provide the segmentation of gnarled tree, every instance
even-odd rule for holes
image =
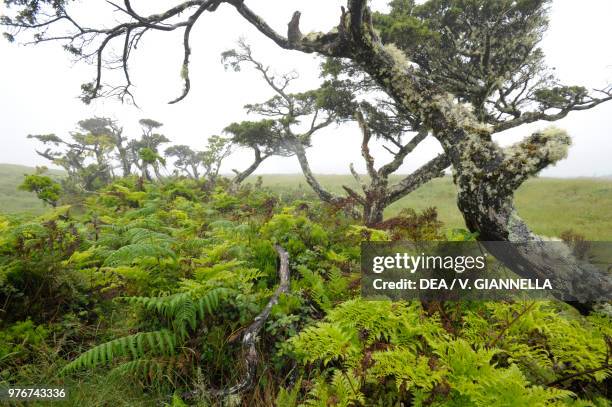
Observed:
[[[238,71],[245,62],[260,72],[265,81],[277,95],[264,103],[246,105],[249,112],[272,118],[270,125],[277,122],[275,139],[281,142],[297,157],[306,180],[321,200],[329,203],[362,207],[359,215],[366,225],[374,225],[382,221],[384,209],[430,180],[441,175],[451,162],[443,155],[435,158],[410,175],[404,177],[396,184],[390,186],[389,177],[398,170],[408,156],[428,135],[428,129],[420,125],[418,118],[398,112],[392,101],[387,98],[373,104],[365,100],[380,92],[380,88],[367,77],[351,66],[332,59],[323,64],[323,73],[326,79],[320,88],[309,92],[291,93],[286,89],[298,76],[291,74],[283,74],[281,84],[277,83],[269,68],[254,58],[250,47],[241,40],[239,51],[233,50],[224,53],[223,58],[227,65]],[[347,185],[343,186],[348,196],[334,194],[320,183],[312,172],[305,149],[311,145],[311,136],[317,131],[334,123],[348,122],[352,120],[358,121],[362,134],[361,150],[367,169],[368,180],[361,177],[351,164],[351,172],[363,190],[363,195]],[[369,146],[372,136],[378,139],[392,156],[392,160],[376,170]],[[299,124],[312,121],[309,129],[304,133],[300,133]]]
[[[191,28],[207,11],[214,12],[221,4],[230,6],[248,22],[282,48],[350,60],[371,77],[402,110],[415,115],[440,143],[453,167],[453,178],[458,190],[457,203],[468,227],[484,241],[532,242],[532,250],[516,249],[511,260],[502,256],[507,265],[520,274],[528,266],[538,277],[550,279],[559,292],[581,303],[608,296],[612,290],[612,277],[593,268],[579,264],[570,256],[558,253],[546,253],[541,241],[518,215],[513,203],[513,192],[528,178],[565,157],[571,140],[565,132],[554,128],[537,132],[509,148],[502,148],[490,138],[494,131],[536,120],[555,120],[573,111],[587,109],[612,98],[610,89],[590,94],[582,88],[552,85],[530,69],[529,56],[537,55],[539,36],[545,27],[547,0],[521,1],[508,0],[488,1],[431,0],[420,7],[409,1],[397,2],[389,23],[379,32],[374,25],[380,16],[374,19],[366,0],[347,0],[347,5],[341,9],[338,25],[326,33],[301,34],[299,12],[290,22],[286,36],[277,32],[247,5],[247,0],[189,0],[150,16],[139,15],[127,0],[122,7],[113,5],[124,15],[124,20],[107,28],[89,28],[77,24],[67,10],[66,0],[26,1],[5,0],[5,4],[18,6],[18,16],[3,19],[3,24],[16,30],[31,29],[37,31],[36,42],[55,39],[67,42],[65,47],[76,55],[95,58],[97,78],[84,87],[86,101],[110,93],[128,94],[130,83],[127,65],[131,50],[147,31],[163,31],[184,30],[184,56],[182,73],[185,83],[184,91],[177,100],[183,99],[190,89],[189,61]],[[112,39],[123,39],[124,49],[122,61],[126,82],[123,87],[103,88],[101,78],[112,53],[107,48]],[[493,72],[491,62],[497,58],[509,60],[505,71]],[[49,25],[66,23],[71,32],[55,35]],[[462,94],[451,87],[453,83],[472,84],[468,93]],[[521,77],[530,77],[523,85],[527,90],[515,87]],[[532,31],[520,36],[520,27],[529,27]],[[551,255],[561,266],[551,268]],[[451,48],[434,46],[439,41]],[[438,32],[429,39],[429,30]],[[91,41],[91,37],[99,37],[102,41]]]
[[[69,140],[65,140],[53,134],[41,135],[29,135],[28,138],[33,138],[48,146],[44,151],[35,151],[41,156],[49,160],[56,165],[60,166],[67,172],[68,176],[65,185],[69,190],[76,188],[91,191],[111,181],[113,164],[109,157],[116,148],[118,144],[122,146],[121,132],[110,119],[95,117],[78,122],[77,131],[71,133]]]
[[[231,154],[231,143],[229,139],[216,135],[208,137],[207,146],[199,155],[204,171],[203,175],[208,183],[209,189],[213,189],[217,182],[223,161]]]
[[[320,89],[299,93],[292,93],[287,89],[297,78],[297,74],[293,72],[284,74],[278,78],[272,73],[270,68],[254,58],[250,46],[240,39],[238,50],[230,50],[223,53],[222,58],[226,68],[240,71],[243,65],[249,65],[259,72],[265,81],[276,94],[264,103],[250,104],[245,106],[248,112],[272,119],[279,130],[278,136],[283,140],[284,148],[295,154],[308,184],[324,202],[333,203],[343,203],[343,200],[329,192],[321,185],[312,172],[306,153],[306,148],[310,147],[312,137],[316,132],[342,120],[351,113],[351,101],[352,95],[334,86],[330,83],[324,84]]]
[[[165,157],[170,157],[175,159],[173,164],[179,172],[183,173],[189,177],[199,181],[200,177],[200,171],[199,167],[202,161],[201,153],[195,151],[190,147],[186,145],[174,145],[167,148],[164,153]]]
[[[254,161],[250,166],[241,171],[234,169],[236,175],[232,180],[233,185],[239,185],[259,167],[263,161],[272,156],[290,156],[294,153],[287,148],[283,136],[283,131],[281,126],[276,121],[267,119],[258,121],[245,121],[238,123],[232,123],[224,129],[224,132],[231,136],[230,143],[237,146],[249,148],[253,150],[254,154]]]
[[[161,145],[171,141],[162,134],[154,132],[164,124],[151,119],[141,119],[139,122],[142,128],[142,133],[139,140],[130,140],[128,144],[130,160],[140,171],[143,176],[148,180],[152,179],[148,170],[150,166],[153,170],[158,180],[162,178],[160,168],[160,164],[165,166],[165,161],[161,155],[159,149]]]

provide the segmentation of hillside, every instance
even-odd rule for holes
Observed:
[[[572,179],[538,178],[527,181],[517,192],[515,202],[520,214],[537,233],[547,236],[558,236],[563,231],[570,229],[585,235],[588,239],[599,240],[612,240],[612,180],[601,178],[580,178]],[[394,216],[403,208],[423,209],[432,206],[437,207],[440,218],[448,229],[464,227],[463,220],[455,204],[455,188],[449,176],[442,179],[436,179],[388,208],[386,216]],[[265,175],[262,184],[278,192],[303,191],[305,198],[313,194],[301,175]],[[336,193],[341,193],[343,185],[352,185],[357,191],[359,187],[350,175],[323,175],[318,177],[322,184]]]
[[[520,213],[535,231],[546,236],[557,236],[564,230],[572,229],[594,240],[612,240],[612,179],[600,178],[555,179],[551,178],[530,179],[518,190],[515,201]],[[451,179],[447,177],[432,182],[391,206],[386,212],[386,216],[394,216],[403,208],[423,209],[432,206],[437,207],[440,218],[448,229],[463,227],[463,221],[454,201],[455,193]],[[8,164],[0,164],[0,212],[9,213],[27,212],[37,214],[45,209],[33,194],[17,190],[17,186],[21,183],[24,174],[33,172],[35,168]],[[301,175],[263,175],[263,185],[274,191],[311,198],[313,194]],[[342,185],[351,185],[358,188],[353,178],[348,175],[322,175],[318,177],[324,186],[340,194]],[[55,176],[60,175],[62,171],[51,171]],[[249,181],[254,182],[257,177],[251,177]]]
[[[9,164],[0,164],[0,212],[9,213],[19,213],[23,212],[36,214],[44,212],[44,205],[31,193],[17,190],[18,185],[23,181],[24,174],[30,174],[36,170],[32,167]],[[62,171],[50,170],[50,173],[55,176],[61,175]]]

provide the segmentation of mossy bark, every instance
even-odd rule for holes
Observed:
[[[513,193],[525,179],[566,156],[570,140],[566,133],[556,130],[537,133],[511,148],[503,149],[491,139],[492,129],[480,122],[468,108],[456,102],[454,98],[428,79],[414,74],[414,69],[403,53],[393,46],[383,46],[373,28],[366,0],[348,0],[348,9],[343,11],[339,26],[328,34],[317,33],[305,35],[298,43],[289,43],[256,18],[241,2],[236,7],[243,16],[282,47],[308,52],[315,52],[328,56],[348,58],[357,64],[374,79],[399,106],[418,115],[444,149],[444,159],[449,161],[453,168],[453,178],[458,190],[457,203],[469,230],[477,233],[481,241],[542,242],[518,216],[513,203]],[[580,265],[572,256],[545,252],[542,244],[539,250],[528,252],[518,249],[509,257],[500,255],[500,260],[520,275],[524,273],[524,267],[528,267],[537,277],[550,279],[565,296],[569,295],[582,304],[579,308],[588,310],[588,300],[612,293],[612,277],[591,267]],[[553,263],[564,267],[551,267]]]

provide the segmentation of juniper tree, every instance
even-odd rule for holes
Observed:
[[[367,74],[404,111],[415,115],[440,143],[453,168],[453,179],[457,189],[457,203],[468,228],[485,241],[532,242],[535,248],[541,240],[518,215],[513,202],[513,193],[525,180],[566,157],[572,139],[563,130],[553,128],[536,132],[510,147],[502,148],[490,138],[494,131],[538,120],[556,120],[573,111],[589,109],[612,98],[611,88],[590,92],[578,86],[562,86],[534,67],[533,56],[539,55],[538,42],[545,28],[548,0],[502,0],[494,2],[485,0],[431,0],[418,7],[411,1],[396,1],[385,23],[381,15],[373,15],[366,0],[349,0],[339,13],[339,24],[326,32],[301,33],[299,12],[295,13],[285,35],[278,32],[248,6],[249,0],[203,0],[185,1],[149,16],[140,15],[127,0],[120,6],[111,4],[122,16],[123,20],[102,29],[79,25],[72,16],[67,0],[4,0],[5,4],[16,8],[16,14],[1,21],[12,30],[5,36],[11,41],[20,30],[31,30],[35,33],[34,42],[58,40],[75,56],[94,59],[96,68],[95,80],[83,86],[85,102],[107,94],[129,95],[131,84],[127,62],[134,48],[147,32],[183,31],[183,93],[172,102],[182,100],[190,90],[191,29],[207,12],[214,12],[221,6],[232,8],[246,21],[281,48],[349,60]],[[528,267],[540,278],[549,278],[558,291],[584,303],[593,298],[604,297],[612,291],[612,277],[561,253],[545,253],[543,244],[539,250],[527,251],[517,246],[510,260],[496,252],[506,264],[520,274]],[[124,44],[119,63],[124,68],[125,80],[121,85],[102,87],[102,78],[107,67],[117,66],[117,59],[109,44],[114,39],[122,39]],[[491,60],[507,61],[506,68],[496,71],[491,68]],[[470,87],[464,95],[451,86],[459,82]],[[65,24],[65,31],[58,34],[49,26]],[[564,266],[554,267],[548,258]],[[521,27],[527,27],[526,34],[521,34]]]
[[[418,116],[403,110],[391,99],[385,95],[381,88],[366,74],[353,64],[336,58],[328,58],[322,65],[322,75],[333,79],[334,83],[342,83],[343,87],[351,93],[358,102],[354,104],[355,113],[352,118],[357,122],[362,135],[361,154],[366,166],[367,178],[362,178],[355,170],[352,162],[349,169],[362,189],[362,195],[346,185],[342,186],[351,199],[363,208],[363,221],[367,226],[379,225],[383,218],[384,209],[415,190],[432,179],[444,175],[444,169],[450,166],[450,161],[446,155],[442,154],[435,157],[410,174],[403,176],[397,183],[390,183],[390,176],[399,170],[417,146],[429,136],[429,129],[423,125]],[[391,160],[376,168],[376,160],[371,153],[370,144],[374,137],[391,156]]]
[[[446,156],[436,157],[413,173],[390,186],[389,177],[400,168],[406,158],[428,135],[428,129],[420,125],[419,120],[413,116],[399,113],[388,98],[371,103],[365,99],[380,91],[378,87],[355,68],[338,60],[330,59],[323,64],[322,74],[326,79],[318,90],[294,94],[286,90],[297,76],[290,74],[283,75],[282,85],[277,84],[268,67],[254,57],[250,48],[244,41],[239,41],[240,49],[224,52],[223,59],[227,66],[239,71],[243,64],[249,64],[257,70],[277,95],[264,103],[246,105],[247,111],[274,119],[268,121],[270,126],[277,122],[275,137],[297,156],[303,173],[308,183],[322,200],[329,203],[343,205],[351,209],[357,206],[363,209],[356,214],[369,226],[382,222],[384,209],[430,180],[443,174],[443,170],[451,164]],[[317,126],[321,129],[333,123],[338,123],[357,120],[362,133],[361,151],[366,165],[368,179],[361,177],[351,163],[350,170],[364,193],[359,193],[347,185],[343,186],[347,196],[334,194],[320,183],[312,172],[306,152],[311,143],[311,135],[307,133],[300,135],[295,128],[310,119],[315,123],[321,118],[325,119]],[[375,161],[370,152],[370,141],[374,137],[379,140],[392,156],[392,160],[376,170]],[[256,157],[253,170],[259,165]],[[322,111],[326,117],[320,116]]]
[[[208,137],[207,145],[205,149],[201,152],[199,154],[204,171],[203,174],[208,183],[208,186],[211,190],[216,184],[223,161],[230,155],[232,146],[229,139],[216,135]]]
[[[149,181],[153,181],[149,171],[149,167],[158,168],[159,164],[165,165],[165,159],[154,150],[148,147],[143,147],[139,149],[137,154],[139,163],[139,167],[141,168],[142,176]],[[161,175],[157,169],[156,174],[158,180],[161,179]]]
[[[232,137],[228,141],[233,145],[252,149],[254,154],[254,161],[250,166],[241,171],[234,169],[236,175],[232,180],[233,185],[238,185],[242,182],[258,168],[264,160],[272,156],[289,156],[293,154],[288,148],[284,140],[282,127],[274,120],[265,119],[258,121],[246,121],[230,124],[223,131]]]
[[[110,119],[96,117],[84,120],[78,122],[77,131],[71,133],[69,139],[65,140],[53,134],[39,135],[29,135],[28,138],[34,138],[48,147],[43,151],[35,150],[39,155],[60,166],[65,169],[68,175],[67,181],[70,185],[68,189],[76,187],[91,191],[110,182],[112,175],[112,163],[109,156],[116,147],[117,143],[117,138],[122,139],[116,128],[109,128]]]
[[[142,128],[141,138],[138,140],[132,140],[127,144],[130,151],[130,156],[133,163],[141,172],[146,179],[151,180],[151,176],[148,172],[148,166],[152,168],[158,180],[162,178],[160,170],[160,164],[165,166],[165,161],[159,151],[159,147],[164,144],[171,141],[162,134],[154,132],[164,124],[151,119],[142,119],[138,121]]]
[[[202,161],[201,154],[195,151],[186,145],[173,145],[165,150],[164,155],[167,157],[171,157],[175,159],[173,165],[181,172],[191,178],[198,180],[200,179],[200,171],[199,167]]]
[[[264,80],[275,93],[273,97],[262,103],[249,104],[245,106],[246,112],[269,118],[269,126],[276,129],[274,137],[278,138],[284,149],[289,151],[297,157],[302,171],[308,184],[325,203],[344,204],[346,200],[332,194],[321,185],[312,172],[306,153],[306,149],[311,146],[312,135],[334,123],[342,122],[351,115],[353,110],[351,94],[334,83],[329,82],[325,83],[318,89],[305,92],[293,93],[289,91],[290,85],[298,78],[295,72],[285,73],[278,77],[272,73],[271,68],[254,58],[251,48],[246,42],[240,39],[238,49],[233,49],[222,53],[222,60],[226,68],[239,72],[245,64],[259,72]]]
[[[164,153],[166,157],[170,157],[175,159],[173,164],[179,172],[184,174],[196,180],[204,179],[209,182],[210,187],[214,186],[218,178],[222,163],[231,154],[231,148],[234,143],[231,139],[224,138],[219,136],[213,135],[208,138],[207,145],[205,149],[201,151],[197,151],[186,145],[174,145],[166,149]]]
[[[26,175],[23,182],[19,185],[18,189],[30,192],[34,192],[39,199],[53,207],[56,207],[62,191],[61,185],[48,176],[44,175],[46,169],[42,170],[37,169],[37,173]]]
[[[131,175],[131,168],[132,164],[129,159],[127,145],[126,146],[127,137],[123,136],[123,128],[118,125],[116,121],[105,117],[93,117],[79,122],[79,126],[90,134],[106,140],[106,145],[112,145],[115,150],[115,157],[119,162],[124,177]],[[106,152],[99,148],[95,150],[97,163],[101,164],[108,160],[106,156]]]

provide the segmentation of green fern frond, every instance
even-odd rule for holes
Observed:
[[[160,381],[164,375],[171,376],[172,371],[176,365],[177,361],[177,357],[164,357],[162,358],[143,358],[122,363],[112,369],[109,373],[110,375],[124,378],[129,376],[142,379],[148,382]]]
[[[221,298],[226,295],[228,291],[224,288],[216,288],[202,294],[191,292],[183,292],[161,297],[125,297],[120,299],[132,304],[137,304],[148,310],[156,313],[171,321],[172,328],[179,338],[184,339],[187,335],[189,329],[194,330],[198,321],[204,319],[206,315],[211,315],[219,306]]]
[[[164,233],[158,232],[143,228],[132,228],[125,233],[131,244],[148,243],[160,244],[164,244],[169,245],[175,242],[175,239],[168,235]]]
[[[101,365],[106,365],[111,363],[118,358],[127,358],[132,360],[136,360],[148,354],[170,355],[174,354],[177,342],[177,339],[173,333],[167,330],[161,330],[157,331],[140,333],[119,338],[113,340],[99,345],[87,351],[68,364],[61,370],[61,374],[69,373],[80,368],[92,368]]]
[[[336,369],[333,372],[331,383],[327,383],[325,376],[320,376],[316,381],[313,387],[308,394],[308,399],[305,401],[304,406],[319,407],[325,407],[331,405],[341,407],[347,407],[365,404],[365,396],[360,390],[359,381],[354,375]]]
[[[356,335],[350,332],[346,332],[336,325],[329,323],[320,323],[315,326],[307,328],[298,335],[289,340],[297,357],[306,363],[310,363],[319,360],[325,365],[334,360],[342,360],[347,361],[352,364],[360,349],[358,343]]]
[[[104,266],[112,267],[120,265],[128,265],[136,263],[140,261],[144,258],[170,258],[176,261],[177,257],[175,252],[168,248],[162,245],[147,243],[137,243],[124,246],[115,251],[105,259]]]
[[[437,384],[442,382],[446,373],[446,368],[435,369],[430,366],[430,359],[425,356],[419,356],[407,349],[398,348],[389,351],[377,352],[373,353],[374,366],[370,369],[369,374],[378,379],[382,379],[388,376],[392,376],[395,380],[398,391],[402,388],[409,389],[416,387],[425,391],[431,391]]]

